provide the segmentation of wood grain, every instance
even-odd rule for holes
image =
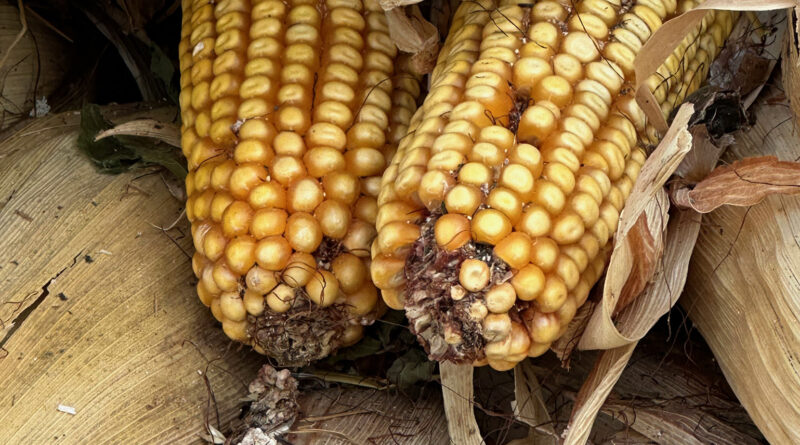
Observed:
[[[238,397],[246,392],[244,385],[253,377],[262,359],[254,353],[236,352],[194,294],[192,270],[186,253],[192,249],[185,218],[166,235],[150,224],[166,226],[178,218],[182,207],[170,194],[157,174],[135,179],[141,173],[110,176],[98,174],[76,148],[79,114],[72,113],[40,119],[0,145],[0,321],[0,346],[0,426],[0,442],[12,444],[98,444],[199,443],[208,395],[202,375],[210,361],[225,356],[208,367],[207,376],[218,402],[222,427],[238,414]],[[74,416],[57,411],[59,403],[76,408]],[[121,108],[119,114],[138,110]],[[153,111],[139,112],[152,117]]]
[[[773,196],[750,208],[722,207],[705,216],[691,265],[686,292],[680,302],[710,346],[732,388],[765,437],[772,443],[800,443],[800,370],[797,363],[800,352],[800,256],[800,198],[792,196]],[[727,162],[749,156],[775,155],[784,160],[795,160],[800,154],[798,138],[790,109],[780,98],[780,93],[773,90],[771,96],[779,99],[764,101],[755,108],[758,123],[749,131],[737,135],[737,142],[724,158]]]

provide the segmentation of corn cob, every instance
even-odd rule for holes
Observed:
[[[434,71],[428,96],[411,121],[408,138],[403,139],[382,180],[376,224],[379,234],[372,246],[371,276],[389,307],[405,310],[412,328],[432,359],[509,369],[525,358],[541,355],[560,336],[603,272],[620,212],[646,157],[642,142],[656,142],[658,137],[633,99],[633,61],[640,48],[665,19],[694,5],[691,1],[661,0],[617,0],[539,1],[525,4],[506,0],[480,0],[461,3]],[[730,12],[709,12],[702,25],[682,43],[649,82],[666,115],[702,82],[735,19]]]
[[[186,209],[196,250],[192,263],[198,280],[197,293],[230,338],[252,345],[255,350],[277,358],[282,365],[304,364],[359,340],[364,328],[385,310],[369,277],[369,247],[376,234],[377,195],[382,174],[400,138],[405,134],[419,94],[418,79],[394,70],[399,53],[389,37],[386,18],[376,0],[182,0],[183,18],[180,46],[182,146],[190,171],[186,180],[188,198]]]

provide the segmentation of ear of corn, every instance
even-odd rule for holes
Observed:
[[[374,236],[380,178],[415,109],[420,86],[415,78],[394,69],[399,55],[388,34],[386,18],[376,0],[182,0],[183,18],[180,47],[182,144],[189,167],[186,210],[196,250],[193,260],[199,298],[220,322],[228,337],[252,345],[258,351],[275,357],[284,365],[301,364],[324,356],[340,346],[352,344],[360,338],[364,327],[385,309],[369,276],[369,249]]]
[[[433,359],[488,365],[503,371],[526,357],[543,354],[564,331],[602,273],[619,216],[646,156],[641,143],[658,141],[632,97],[633,62],[639,49],[666,19],[695,5],[689,0],[617,0],[545,1],[523,4],[513,1],[480,0],[461,3],[432,77],[430,93],[411,121],[409,132],[382,178],[376,222],[379,234],[373,245],[371,273],[388,306],[406,311],[412,328]],[[736,14],[710,11],[702,23],[647,82],[662,106],[665,116],[702,82],[732,26]]]

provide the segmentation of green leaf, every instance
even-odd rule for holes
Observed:
[[[388,379],[402,390],[410,387],[419,382],[427,382],[432,381],[436,366],[435,362],[429,361],[425,353],[419,349],[414,348],[410,350],[393,362],[387,373]]]
[[[179,90],[176,84],[176,70],[173,62],[157,44],[148,44],[151,53],[150,70],[156,78],[163,82],[172,101],[176,104],[178,104]]]
[[[94,104],[86,104],[81,111],[81,129],[78,139],[78,147],[94,164],[101,173],[118,174],[135,168],[153,165],[161,165],[178,178],[185,179],[187,172],[185,165],[178,151],[170,147],[156,145],[152,139],[134,136],[111,136],[95,141],[95,137],[99,132],[111,128],[112,124],[103,117],[99,107]]]

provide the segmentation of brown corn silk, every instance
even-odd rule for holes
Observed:
[[[193,258],[198,294],[229,336],[275,358],[283,365],[299,365],[326,356],[336,348],[355,343],[362,335],[363,329],[385,310],[368,274],[369,246],[376,234],[374,227],[380,178],[415,110],[420,87],[417,79],[396,69],[399,54],[388,34],[386,17],[376,0],[229,0],[213,2],[184,0],[182,32],[180,45],[182,145],[188,164],[186,213],[191,223],[196,252]]]
[[[510,369],[525,357],[542,355],[561,335],[602,274],[621,211],[646,156],[645,146],[657,143],[660,137],[634,101],[634,58],[641,47],[666,19],[696,6],[693,1],[657,0],[624,1],[606,0],[514,2],[487,0],[461,3],[432,75],[430,93],[411,121],[409,135],[400,142],[397,154],[384,174],[378,199],[377,238],[373,244],[371,274],[389,307],[405,309],[412,328],[433,359]],[[659,103],[664,117],[700,86],[731,28],[737,13],[712,10],[646,83]]]

